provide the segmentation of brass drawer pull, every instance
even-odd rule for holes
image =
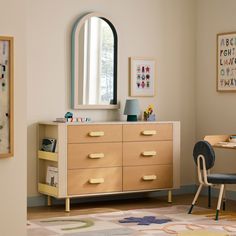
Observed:
[[[91,178],[93,179],[89,179],[89,183],[92,184],[99,184],[104,183],[104,178]]]
[[[151,136],[156,134],[156,130],[144,130],[143,132],[142,130],[142,135],[147,136]]]
[[[155,156],[156,156],[156,151],[144,151],[143,153],[142,151],[142,156],[148,157]]]
[[[105,132],[104,134],[104,131],[91,131],[93,132],[89,132],[89,136],[92,137],[99,137],[104,136]]]
[[[158,179],[157,178],[157,176],[155,175],[146,175],[141,178],[145,181],[150,181]]]
[[[104,157],[105,156],[104,153],[91,153],[93,154],[89,154],[88,157],[91,159],[99,159]]]

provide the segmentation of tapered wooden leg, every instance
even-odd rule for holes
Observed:
[[[220,189],[218,200],[216,213],[215,220],[218,220],[219,210],[220,212],[221,203],[223,195],[224,189],[224,184],[221,184]]]
[[[227,210],[226,209],[226,186],[224,187],[223,198],[223,211]]]
[[[191,214],[193,208],[197,200],[202,188],[203,184],[200,184],[196,193],[194,199],[190,208],[188,214]]]
[[[47,206],[51,206],[52,205],[51,196],[47,196]]]
[[[172,191],[170,190],[168,190],[168,203],[172,203]]]
[[[70,212],[70,198],[66,198],[65,202],[66,200],[66,206],[65,210],[66,212]]]
[[[211,186],[208,186],[208,208],[211,208]]]

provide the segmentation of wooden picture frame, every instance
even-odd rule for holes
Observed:
[[[151,58],[144,58],[130,57],[129,60],[129,75],[130,79],[129,88],[129,95],[135,97],[151,97],[155,96],[156,92],[156,63],[155,59]]]
[[[216,71],[217,77],[216,90],[219,92],[235,92],[236,90],[236,56],[235,58],[236,52],[236,32],[228,32],[226,33],[221,33],[217,34],[217,40],[216,38],[217,48],[217,64]]]
[[[0,36],[0,84],[1,88],[0,97],[0,158],[11,157],[14,155],[14,111],[13,82],[14,60],[13,55],[14,45],[14,41],[13,37],[4,36]]]

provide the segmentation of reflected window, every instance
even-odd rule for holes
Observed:
[[[86,21],[84,25],[83,40],[83,53],[84,60],[83,77],[83,104],[112,104],[114,92],[114,38],[112,30],[107,22],[97,17],[92,17]]]

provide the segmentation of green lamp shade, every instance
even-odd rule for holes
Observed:
[[[139,103],[137,99],[127,99],[126,102],[124,112],[125,115],[127,115],[127,121],[137,121],[137,115],[139,115],[140,111],[139,107]]]

